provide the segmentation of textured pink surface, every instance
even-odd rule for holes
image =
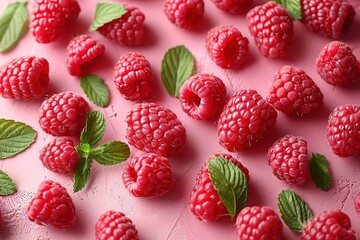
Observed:
[[[326,136],[327,117],[336,106],[348,103],[360,104],[360,83],[351,88],[336,88],[325,83],[316,72],[315,60],[324,45],[331,40],[320,36],[308,30],[299,22],[295,22],[293,39],[288,58],[281,60],[273,60],[263,57],[256,48],[247,28],[244,15],[238,16],[230,15],[218,9],[209,1],[205,1],[205,18],[197,30],[189,31],[178,28],[169,21],[163,12],[163,1],[147,0],[129,0],[125,2],[138,7],[146,14],[145,27],[145,40],[141,46],[133,47],[121,46],[111,42],[96,32],[89,34],[106,45],[106,52],[90,71],[103,77],[111,89],[111,102],[108,108],[102,109],[91,104],[92,109],[100,109],[106,117],[107,127],[103,141],[118,140],[125,141],[125,115],[135,103],[124,100],[117,91],[112,80],[112,69],[119,56],[130,51],[136,51],[144,55],[152,65],[155,78],[155,89],[149,100],[168,107],[174,111],[187,129],[188,139],[184,151],[176,157],[171,159],[176,181],[173,189],[163,197],[152,199],[140,199],[132,197],[125,189],[121,180],[121,174],[125,164],[108,167],[93,163],[89,185],[82,191],[75,194],[71,192],[73,182],[72,178],[56,174],[43,167],[39,159],[39,150],[53,138],[45,134],[39,127],[37,115],[41,100],[27,102],[4,99],[0,99],[0,118],[7,118],[25,122],[38,131],[37,141],[31,148],[13,158],[0,160],[0,168],[11,176],[18,187],[18,193],[8,197],[0,197],[0,206],[4,221],[0,226],[0,239],[94,239],[95,224],[99,216],[108,210],[122,211],[132,219],[138,230],[141,239],[155,240],[202,239],[236,239],[235,222],[226,219],[210,224],[198,222],[189,212],[187,203],[196,175],[204,161],[214,152],[224,151],[217,142],[216,125],[213,121],[195,121],[182,111],[179,100],[168,96],[161,82],[160,74],[162,57],[168,48],[181,44],[187,45],[196,58],[197,72],[213,73],[223,80],[228,89],[229,96],[239,89],[256,89],[263,97],[267,95],[276,70],[282,66],[288,64],[303,68],[320,87],[324,95],[324,106],[316,113],[304,118],[287,117],[280,112],[275,129],[259,144],[251,149],[237,154],[251,173],[248,205],[270,206],[277,212],[277,194],[284,189],[293,189],[307,202],[316,215],[325,210],[339,208],[349,214],[355,231],[360,233],[359,216],[355,213],[354,200],[360,189],[360,165],[359,156],[346,159],[342,159],[334,155],[327,143]],[[275,140],[289,132],[307,138],[309,151],[324,153],[330,162],[334,184],[329,192],[324,192],[316,188],[311,179],[302,187],[291,187],[274,177],[266,161],[267,150]],[[9,53],[0,55],[0,65],[4,64],[13,58],[25,55],[34,55],[44,57],[50,62],[50,84],[49,95],[57,92],[71,90],[84,96],[77,78],[70,76],[67,71],[65,61],[66,57],[65,48],[71,37],[82,33],[86,33],[94,15],[96,0],[79,0],[82,12],[70,31],[57,42],[45,45],[37,44],[29,32],[15,49]],[[24,210],[43,179],[50,179],[61,182],[68,190],[74,201],[78,217],[74,227],[64,232],[35,224],[27,220]],[[250,56],[246,64],[236,71],[219,69],[208,57],[205,47],[206,31],[217,24],[233,24],[250,40]],[[355,55],[360,59],[360,1],[350,0],[357,14],[350,28],[341,40],[349,44],[354,50]],[[297,236],[284,226],[283,239],[293,239]],[[10,0],[1,0],[0,10],[3,10]],[[132,156],[139,155],[138,151],[132,148]]]

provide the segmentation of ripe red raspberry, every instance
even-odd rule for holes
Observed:
[[[253,0],[212,0],[212,1],[218,8],[228,12],[232,14],[246,13],[248,9],[249,9],[253,2]]]
[[[307,143],[305,139],[300,136],[286,135],[279,139],[272,145],[268,151],[267,155],[267,159],[268,163],[272,170],[274,175],[279,179],[284,181],[289,184],[298,185],[304,184],[308,177],[309,173],[309,159],[308,154]]]
[[[44,180],[40,185],[38,191],[30,202],[26,209],[26,213],[30,221],[32,221],[40,225],[48,225],[56,228],[65,229],[71,227],[75,222],[76,218],[75,207],[71,198],[66,189],[58,183],[50,180]]]
[[[360,191],[355,199],[355,207],[358,214],[360,215]]]
[[[273,105],[276,109],[283,112],[287,114],[294,115],[296,114],[300,116],[314,112],[318,110],[322,106],[323,102],[323,95],[321,91],[314,81],[301,69],[295,67],[289,66],[283,66],[275,75],[274,80],[270,89],[270,93],[267,97],[267,101]]]
[[[171,22],[180,27],[186,29],[191,29],[195,27],[202,20],[204,13],[204,0],[165,0],[165,4],[164,9],[166,15]]]
[[[127,217],[121,212],[117,212],[110,210],[100,216],[98,221],[95,226],[95,239],[98,240],[137,240],[139,239],[137,230],[131,220]]]
[[[216,117],[221,113],[226,102],[226,88],[222,80],[215,76],[208,74],[205,73],[201,74],[197,74],[187,79],[180,89],[180,96],[179,96],[182,108],[189,116],[193,118],[198,120],[207,119],[215,116]]]
[[[118,60],[115,66],[114,71],[114,76],[113,78],[116,86],[122,96],[126,99],[132,101],[141,101],[145,99],[152,92],[153,86],[153,75],[150,63],[148,61],[143,55],[136,53],[128,53],[121,56]]]
[[[2,97],[6,98],[21,99],[26,100],[40,98],[44,96],[46,88],[48,87],[49,81],[49,64],[47,60],[43,58],[35,57],[19,57],[21,58],[14,59],[10,62],[3,66],[0,71],[0,93]]]
[[[127,124],[126,135],[129,144],[137,148],[146,152],[156,153],[161,156],[168,157],[174,156],[181,151],[184,147],[186,139],[186,132],[185,128],[174,113],[168,108],[152,103],[138,103],[127,115],[126,120]]]
[[[338,209],[333,210],[324,212],[310,220],[304,227],[300,237],[301,240],[326,239],[331,239],[356,240],[357,236],[355,232],[351,229],[351,221],[349,217],[345,213]]]
[[[334,41],[327,44],[322,50],[316,61],[317,71],[323,80],[330,84],[337,86],[345,86],[350,84],[356,81],[358,77],[359,73],[359,64],[350,47],[344,43],[336,41]]]
[[[360,105],[355,105],[347,104],[336,107],[330,115],[328,120],[327,131],[327,138],[330,146],[333,152],[337,155],[341,157],[350,157],[360,153]]]
[[[250,32],[253,37],[254,37],[256,45],[257,45],[260,51],[264,56],[274,58],[282,58],[286,56],[288,47],[290,44],[293,32],[293,23],[291,18],[287,11],[283,6],[279,5],[272,1],[270,1],[262,5],[255,7],[247,13],[247,21]]]
[[[122,5],[127,9],[127,13],[121,16],[121,17],[110,22],[97,29],[98,32],[103,35],[107,38],[121,44],[129,45],[129,46],[142,44],[144,36],[143,24],[145,19],[145,15],[136,7],[129,6],[126,4]]]
[[[35,0],[31,15],[31,29],[34,36],[37,42],[42,43],[47,43],[52,42],[56,40],[61,36],[65,29],[75,21],[79,14],[81,10],[79,5],[76,0]]]
[[[78,95],[72,92],[62,92],[52,96],[41,104],[39,111],[39,122],[40,126],[45,132],[54,136],[66,136],[79,135],[81,131],[85,125],[86,118],[86,114],[89,108],[88,104],[85,99]]]
[[[67,47],[67,57],[66,62],[69,73],[74,76],[82,76],[84,68],[88,67],[97,57],[103,54],[105,50],[105,46],[103,44],[96,41],[89,36],[85,35],[80,35],[73,38],[70,42]]]
[[[254,90],[240,90],[231,97],[224,109],[219,118],[217,128],[219,143],[230,152],[240,151],[253,145],[263,138],[275,125],[277,117],[277,113],[273,106],[271,105]]]
[[[246,176],[247,181],[251,180],[250,179],[249,172],[247,168],[241,164],[241,162],[236,159],[229,154],[223,153],[216,153],[209,157],[209,158],[204,164],[198,174],[196,178],[196,184],[193,189],[190,195],[189,204],[190,210],[195,217],[199,220],[205,222],[213,222],[219,219],[220,217],[228,215],[226,208],[219,196],[212,183],[209,173],[208,168],[208,164],[211,158],[222,157],[230,161],[238,167]]]
[[[135,157],[128,162],[123,172],[122,177],[125,187],[133,196],[138,197],[156,197],[161,196],[168,192],[171,188],[175,180],[173,175],[171,166],[169,161],[167,158],[151,153],[147,153],[140,156]]]
[[[281,238],[283,226],[281,221],[278,215],[269,207],[263,206],[265,207],[252,206],[254,207],[246,207],[240,211],[238,215],[236,220],[236,224],[238,236],[238,240],[263,239],[276,240],[280,240]]]
[[[350,3],[346,0],[301,0],[302,14],[302,21],[307,27],[309,29],[315,32],[318,32],[324,36],[336,39],[341,38],[343,31],[347,29],[353,20],[355,13],[353,8]]]
[[[249,51],[249,42],[247,38],[243,36],[240,31],[236,28],[232,26],[224,26],[220,25],[213,28],[207,33],[206,44],[207,51],[211,59],[219,66],[226,69],[233,68],[237,68],[244,64],[248,57]]]

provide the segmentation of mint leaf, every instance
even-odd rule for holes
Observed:
[[[74,192],[78,192],[79,191],[85,187],[90,175],[90,170],[92,161],[89,159],[82,157],[79,159],[74,172],[74,183],[73,190]]]
[[[188,49],[185,46],[181,45],[170,49],[166,52],[164,57],[162,61],[161,75],[162,81],[167,91],[171,96],[179,98],[179,89],[188,78],[194,73],[195,61],[194,57]]]
[[[313,215],[310,209],[307,205],[297,194],[290,190],[283,190],[278,196],[278,206],[281,213],[281,217],[288,227],[295,232],[300,233],[305,225],[313,216]]]
[[[15,155],[23,151],[29,147],[35,140],[37,132],[29,126],[25,124],[20,122],[16,122],[12,120],[0,119],[0,159],[4,159]]]
[[[302,12],[300,0],[273,0],[277,3],[281,5],[287,10],[291,17],[295,20],[301,20],[302,18]]]
[[[14,46],[26,32],[29,26],[29,18],[26,7],[27,1],[23,2],[16,2],[9,4],[3,13],[0,17],[0,52],[4,52],[8,50]]]
[[[241,209],[243,209],[246,205],[248,194],[248,189],[246,177],[244,173],[236,166],[234,164],[223,157],[211,158],[208,164],[209,174],[214,187],[217,191],[221,200],[224,204],[232,219]]]
[[[0,171],[0,196],[7,196],[17,192],[17,190],[15,184],[12,180],[6,173],[1,170]]]
[[[111,165],[119,163],[124,161],[128,159],[130,154],[130,150],[127,144],[119,141],[114,141],[112,142],[108,142],[92,150],[91,155],[91,157],[101,164],[106,165]]]
[[[89,144],[87,143],[80,143],[80,145],[76,146],[75,149],[81,157],[88,158],[90,154],[91,150],[91,148]]]
[[[128,12],[127,11],[126,9],[122,4],[113,2],[99,2],[101,3],[97,3],[96,8],[95,16],[93,21],[89,29],[90,32],[96,30],[105,24],[111,22],[111,21],[119,18]]]
[[[332,183],[332,179],[329,174],[329,164],[325,156],[321,154],[315,153],[316,154],[313,153],[309,163],[311,176],[317,187],[324,191],[328,191],[330,188]]]
[[[101,112],[97,111],[93,111],[89,113],[88,112],[86,119],[86,124],[80,135],[80,142],[83,143],[88,143],[91,147],[95,147],[100,141],[104,133],[105,129],[105,120]]]
[[[100,107],[104,107],[108,106],[109,102],[109,91],[107,86],[104,82],[100,77],[93,75],[89,74],[81,78],[80,83],[81,87],[85,93],[88,98],[95,104]]]

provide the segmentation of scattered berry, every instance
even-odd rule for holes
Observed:
[[[360,192],[359,192],[355,200],[355,207],[358,214],[360,215]]]
[[[26,213],[30,221],[32,221],[40,225],[48,225],[56,228],[65,229],[70,227],[74,224],[76,219],[75,208],[72,200],[66,189],[58,183],[50,180],[44,180],[40,185],[38,190],[26,209]]]
[[[211,59],[219,66],[226,69],[231,68],[237,68],[244,64],[248,57],[249,51],[249,42],[247,38],[243,36],[240,31],[236,28],[232,26],[224,26],[220,25],[213,28],[207,33],[206,44],[207,51]]]
[[[202,20],[204,13],[204,0],[165,0],[165,5],[164,10],[166,15],[171,22],[180,27],[186,29],[191,29],[195,27]]]
[[[249,9],[253,2],[253,0],[212,0],[212,1],[218,8],[228,12],[232,14],[246,13],[248,9]]]

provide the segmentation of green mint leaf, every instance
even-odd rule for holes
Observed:
[[[195,60],[191,52],[184,46],[180,45],[170,49],[166,52],[164,57],[162,61],[161,75],[162,81],[167,91],[171,96],[179,98],[179,89],[183,84],[194,72],[195,64]]]
[[[29,18],[26,7],[27,2],[15,2],[8,5],[3,13],[0,17],[0,52],[4,52],[10,49],[15,46],[22,36],[24,36],[29,27]]]
[[[17,192],[16,186],[12,179],[4,172],[0,170],[0,196],[7,196]]]
[[[105,120],[101,112],[97,111],[93,111],[89,113],[88,112],[86,119],[86,124],[80,135],[80,142],[83,143],[88,143],[91,147],[95,147],[100,141],[104,133],[105,129]]]
[[[310,170],[311,176],[317,187],[324,191],[328,191],[330,188],[332,183],[332,179],[329,174],[329,164],[325,156],[321,154],[316,153],[312,153],[312,157],[310,160]]]
[[[236,166],[233,163],[222,157],[211,158],[208,164],[209,174],[214,187],[217,191],[221,200],[224,204],[232,219],[241,209],[243,209],[246,205],[248,194],[248,189],[246,177],[244,173]]]
[[[96,148],[91,151],[91,157],[101,164],[106,165],[111,165],[119,163],[124,161],[128,159],[130,154],[130,150],[128,145],[125,143],[118,141],[114,141],[112,142],[108,142]]]
[[[82,157],[79,159],[74,172],[74,183],[73,190],[74,192],[78,192],[79,191],[85,187],[90,175],[91,161],[91,159],[90,159]]]
[[[101,3],[97,3],[96,8],[95,16],[93,21],[89,29],[90,32],[96,30],[105,24],[111,22],[112,20],[120,18],[122,16],[127,13],[126,9],[122,4],[113,2],[99,2]]]
[[[81,78],[80,82],[81,88],[82,88],[86,95],[92,102],[98,106],[103,107],[107,107],[109,103],[109,92],[108,87],[100,77],[93,75],[89,74]]]
[[[88,158],[90,154],[91,150],[91,146],[87,143],[80,143],[80,145],[76,146],[75,149],[81,157]]]
[[[293,19],[294,20],[301,20],[302,18],[302,12],[300,0],[273,0],[277,3],[283,6],[288,12]]]
[[[25,124],[20,122],[16,122],[12,120],[0,119],[0,159],[4,159],[15,155],[23,151],[29,147],[35,140],[37,132],[29,126]]]
[[[290,190],[283,190],[278,196],[278,206],[281,213],[281,217],[288,227],[295,232],[300,233],[305,225],[313,216],[312,212],[306,203],[294,192]]]

